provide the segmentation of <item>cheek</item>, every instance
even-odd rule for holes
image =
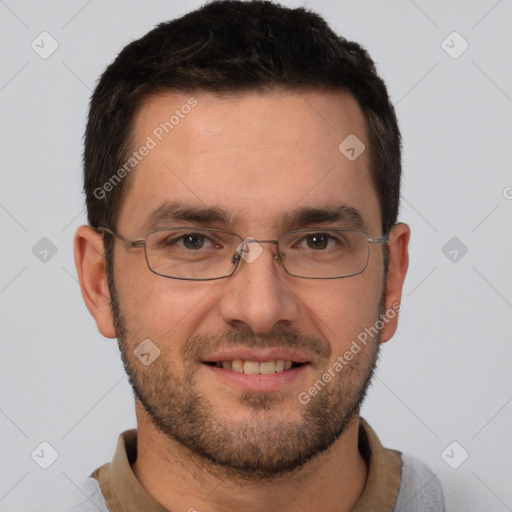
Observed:
[[[204,310],[209,292],[214,284],[210,283],[192,283],[187,281],[168,279],[151,273],[146,267],[142,268],[134,264],[128,265],[117,273],[121,278],[116,280],[116,285],[121,312],[130,336],[133,340],[149,338],[160,347],[179,347],[196,329],[205,315]],[[141,259],[145,266],[143,255]]]
[[[316,329],[322,333],[331,346],[335,357],[346,350],[362,331],[374,325],[379,316],[380,296],[381,285],[375,286],[375,277],[368,275],[362,274],[337,283],[331,287],[325,288],[315,293],[310,293],[309,300],[304,302],[308,305],[310,317],[313,321]]]

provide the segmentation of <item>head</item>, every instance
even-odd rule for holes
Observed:
[[[264,478],[291,471],[330,447],[358,414],[382,344],[394,335],[407,260],[408,227],[397,222],[400,191],[400,135],[394,110],[373,63],[363,48],[334,34],[321,17],[302,8],[290,9],[268,2],[219,1],[211,3],[176,20],[161,24],[142,38],[126,46],[101,77],[92,97],[85,138],[84,179],[89,225],[76,232],[75,255],[83,296],[103,335],[118,339],[122,357],[137,399],[138,416],[147,418],[169,440],[180,444],[206,463]],[[106,228],[129,240],[144,239],[151,230],[178,226],[212,228],[262,240],[275,240],[284,232],[300,229],[341,228],[365,231],[370,238],[390,237],[388,244],[369,244],[367,267],[355,276],[332,279],[304,279],[287,274],[275,244],[261,242],[258,258],[241,260],[234,274],[224,279],[196,281],[165,278],[150,271],[141,247],[132,247],[98,228]],[[255,389],[256,376],[250,385],[229,369],[216,368],[215,362],[228,361],[239,353],[250,363],[287,358],[297,364]],[[142,349],[151,354],[144,364],[137,356]]]

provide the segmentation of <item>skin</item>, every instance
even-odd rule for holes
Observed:
[[[368,469],[357,448],[359,416],[349,412],[371,371],[379,344],[389,340],[397,329],[398,314],[387,322],[380,333],[308,406],[298,403],[297,394],[307,390],[349,347],[360,332],[374,324],[382,310],[381,298],[385,295],[384,311],[399,303],[408,264],[409,227],[398,223],[390,232],[388,274],[384,276],[382,245],[371,245],[369,263],[364,273],[344,279],[320,280],[299,279],[286,274],[275,257],[274,245],[262,244],[264,251],[253,263],[242,263],[232,277],[216,281],[193,282],[162,278],[149,271],[142,249],[126,250],[122,242],[114,243],[114,277],[124,332],[120,338],[123,357],[135,381],[164,414],[173,398],[179,411],[180,401],[193,396],[198,406],[209,413],[210,424],[222,426],[231,434],[236,451],[250,460],[241,433],[245,427],[274,464],[294,450],[286,442],[288,428],[292,435],[309,424],[303,420],[309,407],[323,407],[326,416],[347,421],[341,436],[306,462],[282,472],[245,472],[205,459],[158,427],[137,399],[138,455],[132,467],[137,478],[152,497],[169,510],[228,511],[236,506],[248,511],[297,510],[297,502],[307,511],[349,511],[363,491]],[[368,146],[364,117],[354,97],[344,93],[278,91],[219,97],[208,93],[193,93],[198,105],[139,163],[119,213],[116,231],[128,239],[145,238],[144,224],[151,210],[166,200],[179,200],[193,206],[220,206],[238,218],[235,223],[207,225],[235,232],[244,238],[274,239],[285,231],[309,226],[276,226],[283,213],[302,206],[319,207],[345,205],[356,208],[364,219],[369,237],[382,237],[379,203],[368,172],[368,150],[352,163],[337,150],[340,142],[353,133]],[[300,333],[298,344],[311,358],[310,363],[295,379],[277,392],[247,393],[225,384],[198,362],[189,359],[191,340],[205,353],[215,347],[253,346],[264,339],[265,346],[293,346],[287,336],[291,331]],[[105,269],[102,235],[83,225],[75,237],[75,259],[84,300],[104,337],[117,337]],[[171,93],[148,100],[134,119],[134,147],[140,147],[155,127],[189,99],[190,95]],[[162,353],[152,365],[143,368],[132,352],[144,338],[152,339]],[[226,445],[221,454],[234,457]],[[163,390],[174,394],[162,397]],[[271,437],[276,431],[281,439]]]

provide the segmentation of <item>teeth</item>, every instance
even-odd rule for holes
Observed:
[[[282,372],[284,369],[285,364],[284,360],[277,360],[275,363],[275,371],[278,372]]]
[[[243,372],[244,368],[244,363],[242,360],[238,359],[232,361],[232,370],[236,372]]]
[[[293,363],[289,360],[273,360],[261,362],[246,360],[234,359],[236,360],[225,360],[221,362],[216,362],[215,365],[219,368],[230,370],[240,373],[251,374],[262,374],[267,375],[291,369]]]
[[[269,361],[267,362],[261,362],[259,365],[259,373],[262,374],[271,374],[275,373],[275,362],[273,361]]]
[[[255,361],[245,361],[244,365],[243,370],[245,374],[258,374],[259,372],[259,363]]]

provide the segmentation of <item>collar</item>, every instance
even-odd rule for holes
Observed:
[[[368,464],[368,472],[366,484],[359,499],[351,512],[392,512],[396,502],[401,481],[402,460],[400,452],[394,450],[386,449],[381,443],[375,432],[364,419],[360,417],[358,445],[359,451]]]
[[[113,512],[129,512],[133,510],[144,510],[144,512],[169,512],[152,498],[142,486],[132,471],[131,466],[136,459],[137,453],[137,429],[124,431],[119,437],[116,450],[112,462],[104,465],[95,470],[91,476],[97,479],[109,510]],[[396,501],[401,479],[401,459],[400,452],[384,448],[374,431],[364,419],[360,418],[358,447],[361,454],[367,463],[368,467],[368,474],[366,483],[360,498],[351,512],[392,512]]]

